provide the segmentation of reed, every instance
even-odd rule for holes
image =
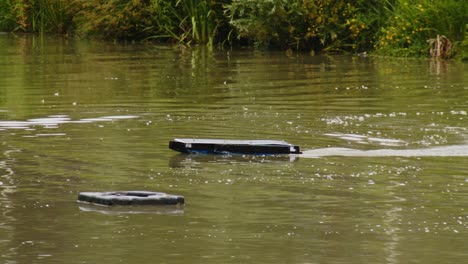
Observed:
[[[73,1],[61,0],[10,0],[3,0],[2,6],[1,10],[9,10],[9,15],[8,19],[0,19],[0,23],[7,21],[8,25],[5,25],[13,31],[19,31],[35,33],[54,33],[63,34],[67,33],[72,26],[72,15],[70,12]]]
[[[171,38],[177,41],[178,44],[191,45],[192,43],[203,44],[212,47],[217,33],[218,25],[215,18],[221,9],[219,5],[215,1],[205,0],[179,0],[175,1],[153,0],[153,8],[157,10],[155,19],[158,30],[158,34],[152,36],[147,39],[164,39]],[[218,6],[217,10],[212,8]]]
[[[34,11],[32,29],[35,32],[45,32],[52,33],[63,34],[67,33],[72,26],[72,16],[69,12],[69,10],[72,10],[73,1],[59,0],[35,0],[33,8]]]
[[[176,2],[176,6],[180,6],[182,13],[184,17],[181,22],[186,25],[180,25],[184,30],[183,35],[190,35],[191,41],[198,43],[208,44],[207,45],[212,47],[216,32],[217,27],[212,17],[214,11],[210,7],[210,0],[179,0]]]
[[[187,18],[181,11],[177,9],[176,3],[175,1],[157,0],[152,0],[151,4],[153,5],[151,7],[154,11],[154,15],[153,19],[155,23],[145,29],[154,32],[149,36],[144,39],[146,40],[153,40],[173,42],[180,44],[190,43],[190,28],[187,28],[186,22]]]

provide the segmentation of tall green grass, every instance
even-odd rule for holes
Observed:
[[[209,0],[178,0],[175,6],[180,6],[185,17],[183,21],[184,22],[188,23],[186,32],[191,32],[191,40],[198,43],[205,43],[209,45],[207,46],[212,46],[216,32],[217,26],[212,18],[214,14],[214,10],[211,9]]]
[[[78,11],[75,16],[74,21],[77,25],[77,31],[80,35],[100,37],[108,39],[156,40],[174,42],[188,45],[196,43],[206,44],[212,46],[214,42],[217,30],[217,24],[215,20],[216,15],[212,7],[216,5],[215,1],[205,0],[134,0],[130,1],[124,0],[108,0],[106,1],[85,1],[78,4]]]
[[[153,0],[153,7],[159,11],[155,13],[155,20],[160,33],[153,36],[151,38],[163,39],[169,37],[173,38],[180,44],[185,44],[189,45],[195,43],[205,44],[211,47],[214,43],[218,27],[218,23],[216,19],[219,14],[216,12],[221,10],[218,1],[202,0],[179,0],[175,1]]]
[[[27,1],[17,0],[2,0],[4,5],[9,9],[10,14],[8,22],[10,28],[15,31],[32,32],[50,33],[65,34],[71,29],[72,25],[72,13],[71,13],[73,1],[61,0],[31,0]]]
[[[72,10],[73,1],[61,0],[37,0],[31,1],[35,6],[31,9],[33,13],[32,18],[32,32],[43,32],[63,34],[67,33],[71,29],[72,25],[72,15],[68,12]]]

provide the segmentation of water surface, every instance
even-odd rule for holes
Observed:
[[[468,238],[468,73],[466,64],[455,62],[340,56],[315,56],[244,50],[208,51],[199,47],[191,50],[167,47],[80,41],[51,37],[0,35],[0,263],[464,263],[468,257],[466,242]],[[304,154],[292,156],[226,156],[182,155],[167,149],[169,139],[198,138],[284,140],[302,147]],[[170,208],[104,208],[77,204],[76,199],[79,191],[110,191],[115,190],[152,190],[185,195],[186,207]]]

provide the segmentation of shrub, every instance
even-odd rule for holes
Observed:
[[[248,40],[257,46],[279,46],[285,41],[289,41],[289,30],[291,30],[288,17],[297,16],[291,8],[291,1],[283,0],[251,1],[250,0],[239,0],[225,5],[225,12],[237,38]]]
[[[408,0],[398,0],[395,4],[390,4],[388,9],[389,19],[387,23],[381,30],[378,35],[375,47],[378,53],[382,54],[398,56],[427,56],[431,46],[429,42],[433,43],[432,40],[436,39],[438,35],[443,36],[450,42],[463,40],[465,23],[468,19],[468,15],[465,10],[468,10],[468,2],[454,0],[434,1],[426,0],[422,1]]]
[[[355,41],[366,27],[366,23],[358,18],[359,10],[356,1],[334,0],[301,0],[299,6],[300,10],[298,12],[305,15],[301,18],[305,23],[305,27],[300,30],[295,38],[304,40],[317,49],[322,50],[346,50],[350,51],[356,49],[357,46]],[[299,20],[294,23],[299,25]]]
[[[10,0],[0,0],[0,31],[13,31],[16,25],[15,21],[16,21],[14,13],[14,5],[12,1]]]
[[[15,19],[15,25],[14,30],[26,32],[36,32],[51,33],[66,34],[72,27],[72,20],[73,14],[71,13],[73,1],[61,0],[19,0],[15,1],[11,1],[9,5],[14,7],[11,11]]]
[[[155,24],[155,10],[152,5],[152,2],[148,0],[133,0],[129,1],[123,0],[102,0],[98,1],[77,1],[77,12],[73,21],[79,26],[77,30],[78,35],[91,36],[107,39],[134,39],[136,40],[145,38],[155,34],[153,25]]]
[[[297,0],[293,1],[281,0],[255,1],[247,0],[237,0],[225,6],[227,15],[239,39],[250,39],[258,46],[273,46],[315,51],[324,50],[339,50],[356,51],[370,46],[367,37],[372,36],[378,26],[378,16],[368,10],[378,10],[381,5],[377,0],[370,1],[324,0]]]

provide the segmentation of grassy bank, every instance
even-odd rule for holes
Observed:
[[[245,0],[225,0],[221,1],[201,0],[104,0],[94,1],[72,0],[0,0],[0,31],[67,34],[76,36],[120,40],[155,41],[187,45],[196,44],[217,45],[250,45],[263,48],[269,48],[299,50],[316,53],[321,52],[372,52],[383,55],[421,57],[428,56],[444,58],[456,57],[468,60],[468,0],[318,0],[265,0],[261,1]]]

